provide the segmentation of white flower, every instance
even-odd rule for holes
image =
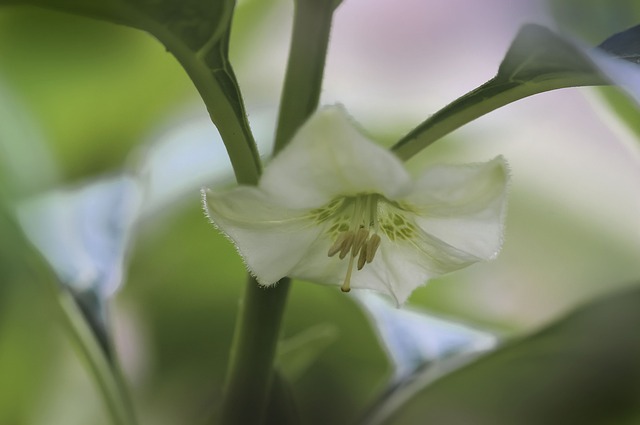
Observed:
[[[353,288],[369,288],[391,295],[399,305],[403,303],[414,289],[433,277],[465,267],[476,262],[494,258],[501,247],[508,171],[502,156],[485,163],[456,166],[431,166],[414,182],[400,160],[389,151],[375,144],[360,133],[339,106],[321,109],[305,123],[290,143],[265,169],[258,186],[240,186],[223,193],[204,190],[204,205],[212,222],[234,242],[250,271],[262,285],[269,286],[286,276],[322,283],[340,285],[345,292]]]

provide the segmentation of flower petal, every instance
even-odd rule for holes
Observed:
[[[102,301],[112,296],[123,283],[126,269],[127,253],[141,206],[142,195],[138,179],[125,175],[117,177],[99,180],[79,188],[57,190],[40,195],[22,203],[17,206],[18,217],[27,236],[43,255],[58,275],[60,281],[76,295],[85,292],[94,292]]]
[[[508,166],[503,157],[499,156],[488,162],[475,164],[451,166],[435,166],[428,169],[415,183],[412,193],[405,199],[416,212],[415,222],[427,233],[458,249],[485,260],[494,258],[500,250],[503,240],[503,227],[506,208],[506,198],[509,176]]]
[[[414,289],[425,284],[430,279],[446,273],[460,269],[481,260],[481,259],[459,250],[432,236],[418,229],[418,235],[412,239],[395,242],[383,236],[379,251],[372,263],[368,264],[360,271],[354,273],[351,286],[355,288],[367,288],[391,295],[398,305],[402,305]]]
[[[379,193],[390,199],[396,199],[410,189],[410,178],[401,161],[392,153],[368,139],[356,128],[342,107],[327,107],[314,114],[300,129],[291,142],[266,168],[260,182],[260,187],[284,204],[293,208],[314,208],[325,204],[338,195],[352,195],[360,193]]]
[[[322,233],[308,248],[304,258],[292,268],[289,275],[294,278],[322,284],[341,285],[347,273],[348,262],[348,258],[340,260],[337,255],[331,258],[327,254],[332,241]]]
[[[254,187],[241,186],[225,193],[218,193],[208,190],[203,190],[203,203],[209,218],[235,245],[249,269],[261,285],[270,286],[289,274],[290,270],[305,256],[311,244],[318,236],[321,229],[310,220],[306,211],[286,209],[275,203],[263,192]]]

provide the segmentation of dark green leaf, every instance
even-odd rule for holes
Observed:
[[[149,31],[155,36],[154,31],[155,26],[162,27],[179,39],[192,51],[197,51],[203,48],[209,49],[214,47],[225,35],[229,26],[235,1],[231,0],[215,0],[209,1],[189,0],[36,0],[0,0],[0,4],[14,4],[38,6],[109,21],[130,26]]]
[[[616,34],[610,37],[598,46],[602,50],[625,60],[635,63],[640,63],[640,24],[625,31]]]
[[[613,59],[589,51],[542,26],[530,24],[522,28],[511,45],[495,77],[478,88],[456,100],[430,117],[398,142],[393,149],[399,157],[406,160],[445,135],[465,124],[491,111],[515,101],[532,95],[555,89],[578,86],[610,84],[612,80],[617,82],[621,73]],[[603,65],[614,69],[616,76],[609,75],[608,70],[603,72]],[[623,73],[629,74],[626,68]]]
[[[580,308],[563,319],[522,340],[516,341],[454,372],[417,393],[385,423],[397,425],[425,423],[492,425],[619,424],[635,424],[640,422],[640,332],[636,329],[640,319],[640,287],[635,287]],[[428,371],[419,380],[428,377]]]

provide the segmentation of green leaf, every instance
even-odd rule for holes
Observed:
[[[609,59],[595,55],[572,42],[539,25],[530,24],[522,27],[509,49],[499,68],[497,75],[486,83],[453,102],[433,115],[404,137],[392,148],[399,157],[406,160],[442,137],[463,125],[491,111],[515,101],[538,93],[561,88],[580,86],[610,84],[611,78],[600,70],[600,63]]]
[[[640,63],[640,24],[622,32],[615,34],[604,41],[598,47],[602,50],[625,60],[635,63]]]
[[[635,0],[546,0],[551,15],[556,21],[558,26],[569,33],[578,35],[581,39],[586,40],[590,43],[597,44],[614,33],[637,24],[640,20],[640,4]]]
[[[300,378],[312,365],[325,350],[330,345],[335,342],[338,336],[338,331],[335,326],[328,324],[320,324],[297,334],[292,337],[280,342],[277,352],[276,367],[289,381],[294,382]]]
[[[429,369],[432,379],[445,375],[467,363],[480,354],[494,349],[499,343],[497,336],[491,333],[470,327],[461,323],[434,316],[423,310],[407,308],[398,309],[387,300],[373,294],[361,293],[355,298],[365,311],[394,370],[393,374],[377,397],[372,401],[362,415],[361,423],[368,424],[373,420],[385,417],[402,402],[398,395],[407,393],[406,389],[412,386],[416,376]]]
[[[114,424],[134,424],[129,418],[133,417],[133,412],[127,400],[122,384],[96,338],[80,310],[78,305],[68,293],[61,289],[51,270],[28,242],[15,220],[12,209],[0,195],[0,233],[4,239],[0,247],[0,322],[0,343],[11,345],[11,350],[4,350],[0,359],[0,370],[14,379],[9,394],[12,401],[21,403],[26,406],[12,406],[11,410],[28,406],[33,407],[26,397],[32,397],[37,388],[32,387],[36,382],[25,382],[22,378],[30,376],[20,368],[27,367],[33,368],[33,364],[43,364],[51,361],[51,353],[40,353],[33,351],[22,352],[20,345],[29,343],[29,338],[38,337],[37,332],[23,326],[30,321],[18,322],[20,332],[7,328],[4,321],[14,308],[3,303],[17,299],[13,296],[6,297],[20,285],[28,285],[27,294],[32,290],[46,293],[39,299],[39,295],[26,300],[16,308],[29,312],[40,320],[53,320],[64,327],[89,371],[92,375]],[[0,408],[8,397],[7,391],[0,391]],[[33,310],[38,310],[43,308],[48,309],[42,316],[34,314]],[[33,350],[42,349],[41,345],[27,347]],[[37,329],[43,328],[43,322],[36,324]],[[0,419],[8,413],[3,410],[0,414]],[[9,410],[8,415],[16,414]],[[7,423],[18,423],[11,420]],[[28,387],[29,393],[24,392]]]
[[[577,80],[583,76],[598,76],[598,72],[591,60],[577,46],[544,27],[538,25],[530,24],[522,27],[508,51],[500,66],[496,77],[499,81],[524,84],[529,83],[536,83],[543,80],[564,78]]]
[[[0,81],[0,152],[0,197],[6,192],[15,198],[24,196],[31,193],[40,191],[58,179],[58,171],[55,162],[46,148],[46,141],[39,132],[35,121],[23,103],[15,96],[13,92]]]
[[[613,2],[609,0],[546,0],[549,4],[551,13],[560,27],[564,28],[586,40],[596,43],[601,41],[609,35],[624,28],[629,29],[608,38],[598,47],[623,58],[637,62],[640,54],[640,30],[638,26],[633,26],[640,22],[640,3],[634,0],[617,0]],[[612,110],[640,140],[640,111],[636,100],[632,100],[619,91],[607,87],[598,90]]]
[[[619,91],[606,87],[600,89],[600,92],[613,111],[640,140],[640,110],[638,107],[637,93],[635,99],[631,99],[627,96]],[[627,30],[612,36],[600,44],[599,48],[635,64],[640,63],[640,24]],[[636,82],[628,82],[627,85],[632,85],[636,86],[635,93],[640,92],[640,76],[635,76]],[[634,72],[621,70],[622,78],[634,77]]]
[[[251,132],[239,87],[228,57],[228,48],[231,20],[235,4],[234,0],[47,0],[0,0],[0,5],[11,5],[16,4],[37,6],[108,21],[133,27],[147,32],[159,40],[177,59],[189,75],[204,101],[212,120],[218,129],[226,146],[238,181],[242,183],[257,183],[261,167],[259,155]]]
[[[137,178],[125,175],[98,180],[81,187],[52,190],[19,202],[15,207],[18,219],[27,238],[42,255],[57,276],[59,284],[71,294],[105,353],[108,357],[113,354],[109,336],[106,313],[106,303],[124,282],[126,274],[126,256],[134,231],[134,226],[142,201],[142,192]]]
[[[302,421],[299,409],[296,402],[293,389],[289,382],[285,379],[279,371],[275,370],[273,374],[270,393],[263,422],[272,423],[282,425],[299,425]]]
[[[634,424],[640,422],[640,332],[636,329],[640,319],[640,287],[637,286],[586,305],[558,321],[530,336],[506,345],[502,348],[454,372],[417,392],[413,389],[413,397],[392,416],[379,423],[399,425],[420,423],[528,425],[551,424]],[[416,378],[416,382],[428,383],[431,371],[427,370]]]

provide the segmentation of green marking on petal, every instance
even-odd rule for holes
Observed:
[[[382,233],[391,241],[406,241],[416,237],[417,232],[410,215],[415,214],[410,206],[391,201],[379,194],[364,193],[356,195],[337,197],[324,206],[310,211],[310,217],[319,225],[325,225],[325,233],[334,244],[328,249],[330,258],[339,252],[338,258],[343,259],[347,257],[358,257],[358,271],[372,261],[381,241],[378,231]],[[352,243],[343,243],[343,241],[353,239]]]

